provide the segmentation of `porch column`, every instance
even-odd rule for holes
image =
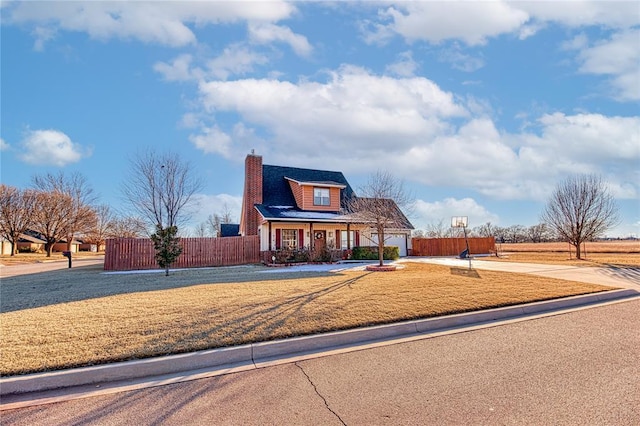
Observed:
[[[350,231],[350,223],[347,223],[347,249],[351,249]]]
[[[269,220],[268,225],[268,251],[271,251],[272,249],[272,224]]]

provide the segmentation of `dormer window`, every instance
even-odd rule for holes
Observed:
[[[314,205],[321,206],[329,206],[330,204],[330,192],[328,188],[314,188]]]

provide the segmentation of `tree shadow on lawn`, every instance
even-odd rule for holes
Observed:
[[[338,274],[333,274],[339,279],[323,288],[289,296],[283,298],[282,302],[275,304],[267,304],[259,302],[245,304],[237,310],[232,321],[213,321],[209,327],[195,331],[191,323],[175,323],[171,325],[171,334],[180,336],[180,341],[168,349],[166,340],[161,336],[147,344],[144,349],[146,353],[139,357],[134,356],[112,361],[122,361],[189,352],[196,350],[205,350],[280,339],[352,328],[356,326],[374,325],[372,323],[360,324],[348,324],[342,327],[336,327],[312,320],[316,325],[310,328],[299,327],[301,320],[304,316],[303,310],[310,304],[345,288],[349,288],[373,272],[366,272],[355,277],[342,277]],[[215,307],[204,316],[214,318],[218,316]]]
[[[640,285],[640,266],[634,266],[614,264],[607,263],[601,265],[605,274],[612,277],[627,280],[639,285]]]
[[[260,273],[268,267],[256,265],[229,267],[196,268],[172,271],[168,277],[164,275],[164,270],[141,273],[136,272],[111,274],[104,271],[102,265],[92,265],[3,278],[0,287],[0,313],[9,312],[123,294],[173,289],[206,284],[247,283],[258,281],[279,281],[287,279],[300,279],[331,276],[339,274],[327,271],[308,271]]]

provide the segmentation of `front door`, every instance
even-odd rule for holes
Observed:
[[[320,231],[314,231],[314,250],[317,252],[322,250],[325,249],[326,245],[326,231],[322,230]]]

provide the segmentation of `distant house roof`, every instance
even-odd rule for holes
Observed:
[[[241,226],[238,224],[221,224],[220,227],[220,237],[228,237],[239,236],[240,234],[239,227]]]
[[[341,193],[341,206],[344,207],[348,199],[355,194],[344,176],[341,172],[278,166],[268,165],[263,165],[263,185],[262,189],[263,199],[263,206],[295,206],[296,202],[288,182],[288,180],[292,180],[303,183],[331,186],[345,186]]]
[[[44,244],[47,242],[46,241],[37,237],[25,233],[21,233],[19,237],[19,242],[26,242],[38,244]]]

